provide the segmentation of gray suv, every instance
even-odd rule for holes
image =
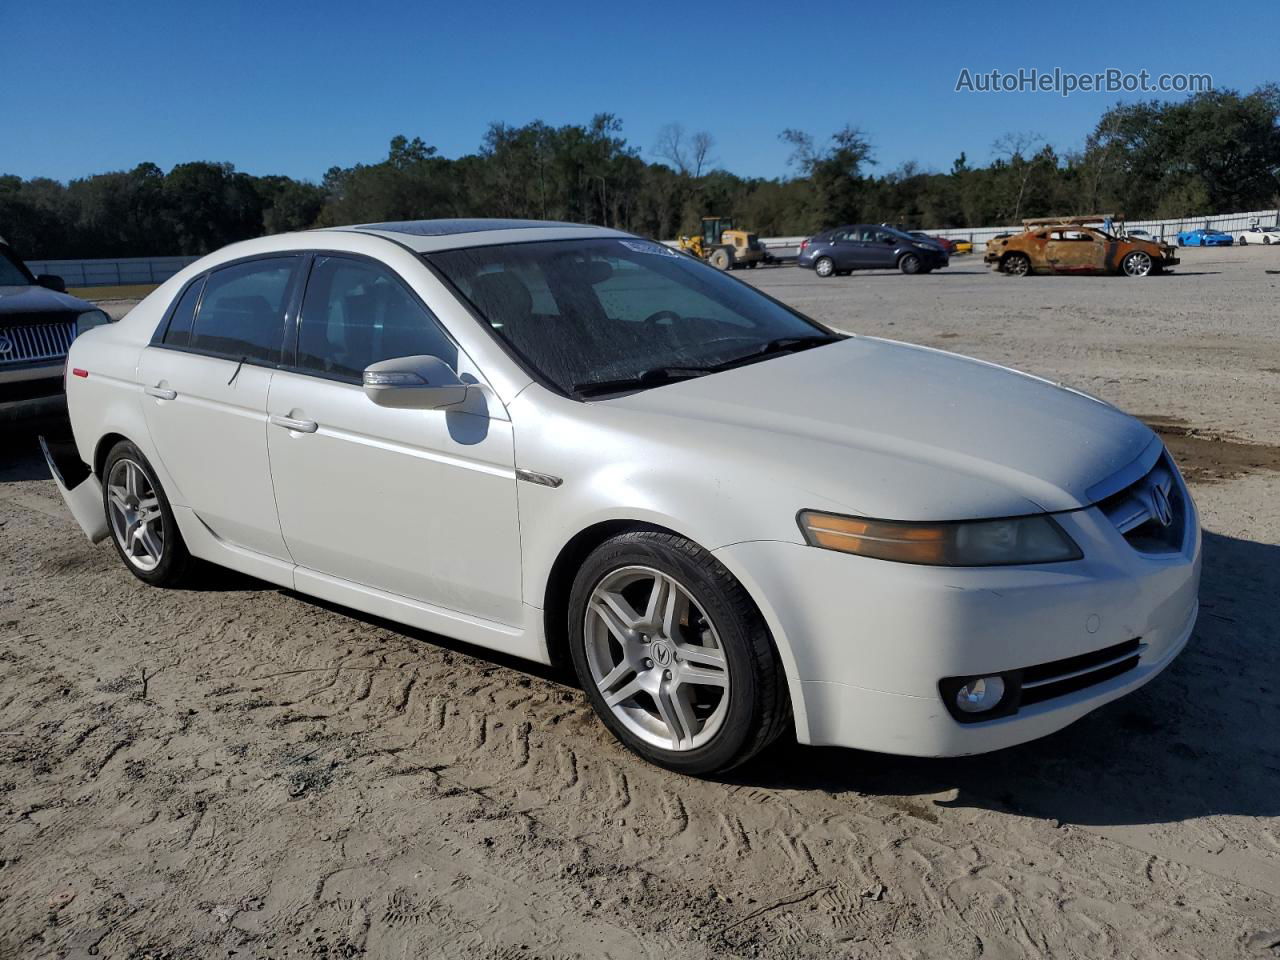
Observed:
[[[66,294],[61,278],[50,275],[34,276],[0,237],[0,420],[6,414],[20,414],[24,416],[50,397],[60,401],[67,350],[74,338],[84,330],[110,322],[106,313],[87,302]]]
[[[919,239],[897,229],[881,225],[858,224],[829,229],[802,243],[797,261],[799,266],[812,269],[821,277],[846,274],[860,269],[896,269],[907,274],[922,274],[949,265],[949,253],[936,241]]]

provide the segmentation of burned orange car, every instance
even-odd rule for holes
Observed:
[[[1123,274],[1134,278],[1160,272],[1179,263],[1174,248],[1153,241],[1130,237],[1115,236],[1101,228],[1119,218],[1101,216],[1024,220],[1025,233],[991,240],[988,244],[984,262],[1009,275],[1024,276],[1032,273],[1047,274]]]

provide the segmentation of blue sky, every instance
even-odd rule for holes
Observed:
[[[1177,4],[1136,14],[1098,3],[1082,3],[1077,16],[1051,16],[1061,5],[1026,3],[1012,25],[991,4],[848,4],[649,2],[572,4],[556,2],[394,3],[372,0],[337,2],[104,3],[75,1],[7,4],[0,44],[0,85],[8,102],[0,132],[0,173],[68,179],[151,160],[165,168],[192,159],[227,161],[248,172],[318,179],[329,166],[381,160],[392,135],[420,136],[450,157],[476,150],[489,121],[585,122],[598,111],[617,113],[629,141],[649,155],[658,128],[671,121],[713,133],[720,165],[742,174],[772,177],[788,173],[781,129],[797,127],[822,137],[848,122],[867,132],[881,172],[913,159],[927,169],[946,170],[962,149],[974,163],[989,159],[992,141],[1007,131],[1035,130],[1058,149],[1077,147],[1107,105],[1133,96],[1093,93],[964,94],[953,92],[960,71],[1019,70],[1206,72],[1217,86],[1248,90],[1280,76],[1280,7],[1273,2]]]

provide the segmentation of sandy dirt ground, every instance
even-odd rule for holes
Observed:
[[[927,278],[876,273],[824,281],[792,268],[757,270],[746,278],[810,314],[850,330],[926,343],[1010,364],[1081,387],[1158,421],[1191,478],[1206,530],[1203,613],[1188,651],[1151,685],[1048,739],[985,757],[929,762],[781,743],[719,783],[675,777],[633,758],[602,732],[578,691],[552,673],[343,611],[233,574],[209,575],[193,590],[146,588],[125,571],[108,545],[87,545],[44,474],[29,425],[0,435],[0,958],[256,958],[1097,957],[1280,957],[1280,654],[1274,605],[1280,592],[1280,329],[1280,249],[1189,251],[1177,274],[1143,280],[996,277],[971,258]]]

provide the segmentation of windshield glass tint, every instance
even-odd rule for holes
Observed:
[[[825,331],[739,282],[698,261],[651,241],[603,238],[470,248],[429,255],[427,259],[446,275],[508,344],[543,376],[567,393],[585,384],[634,378],[649,371],[681,367],[706,368],[751,355],[779,338],[823,336]]]
[[[10,259],[9,255],[4,250],[0,248],[0,286],[23,286],[31,284],[31,280],[19,265]]]

